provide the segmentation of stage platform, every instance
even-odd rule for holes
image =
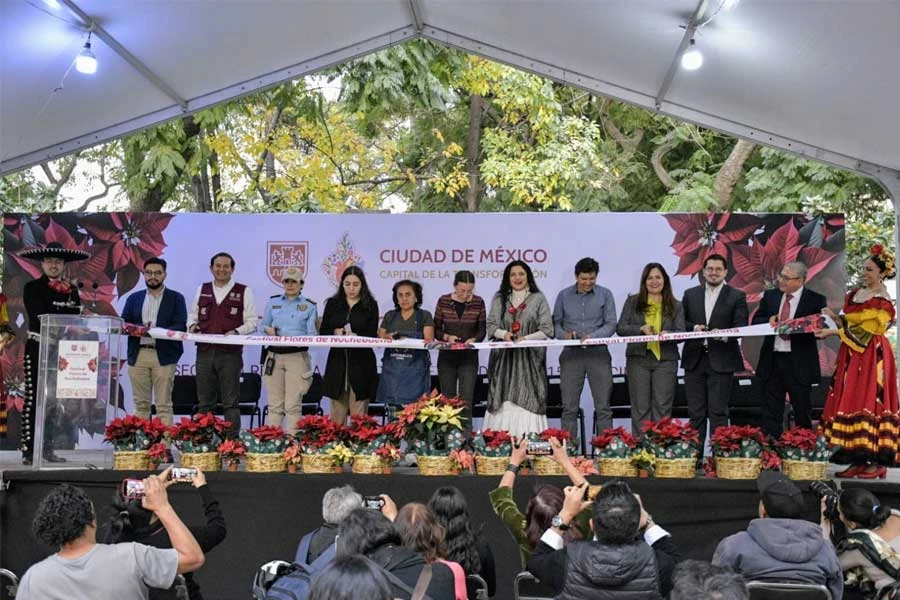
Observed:
[[[412,501],[426,502],[434,490],[443,485],[456,485],[468,498],[474,523],[492,547],[497,563],[498,599],[512,598],[512,580],[520,568],[517,549],[509,533],[492,511],[487,494],[500,483],[497,476],[422,477],[413,469],[401,469],[389,476],[343,474],[325,475],[236,473],[218,472],[206,475],[212,490],[221,503],[229,532],[224,542],[207,556],[206,564],[196,575],[206,597],[221,600],[248,600],[253,573],[260,564],[273,559],[292,560],[300,536],[321,524],[321,497],[330,487],[350,483],[363,495],[390,494],[399,505]],[[672,533],[675,541],[686,557],[709,560],[720,538],[744,529],[749,521],[757,516],[758,497],[755,482],[697,478],[689,480],[665,479],[628,479],[657,523]],[[1,472],[5,490],[0,493],[0,565],[21,576],[28,567],[53,551],[37,543],[29,533],[36,503],[57,484],[66,482],[83,487],[92,498],[101,521],[109,515],[109,502],[124,477],[142,475],[126,471],[59,469],[40,471],[15,469]],[[188,524],[204,522],[199,497],[188,484],[169,487],[172,504]],[[523,511],[534,487],[541,484],[567,485],[568,479],[557,477],[520,476],[514,492]],[[900,484],[850,481],[845,486],[865,485],[874,491],[882,502],[900,507]],[[808,485],[802,482],[810,520],[818,520],[819,499],[807,491]],[[606,478],[590,477],[591,482],[602,483]]]

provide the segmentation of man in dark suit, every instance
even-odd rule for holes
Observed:
[[[706,338],[686,341],[682,354],[682,365],[685,376],[685,391],[691,424],[700,433],[701,453],[705,443],[708,417],[711,433],[718,427],[728,425],[728,407],[732,384],[733,372],[743,369],[743,360],[738,339],[733,338]],[[683,296],[686,330],[691,331],[710,331],[746,326],[748,322],[748,312],[745,294],[724,283],[727,272],[727,260],[721,255],[711,254],[703,262],[703,276],[704,284],[687,290]]]
[[[779,438],[783,430],[783,422],[785,393],[790,397],[796,425],[807,428],[812,426],[810,407],[811,386],[821,379],[817,343],[813,333],[803,334],[766,336],[763,342],[756,371],[756,386],[762,398],[763,418],[762,425],[764,433],[775,438]],[[819,314],[826,306],[826,297],[804,287],[808,269],[802,262],[790,262],[782,268],[778,282],[779,288],[766,291],[753,318],[753,324],[770,323],[806,316]]]
[[[158,417],[169,426],[173,423],[172,391],[176,366],[183,353],[182,341],[156,339],[146,336],[129,336],[128,341],[127,360],[129,366],[128,370],[136,416],[143,418],[150,418],[152,400],[155,396]],[[128,297],[121,316],[125,322],[148,327],[158,327],[179,331],[186,331],[187,312],[185,299],[182,294],[164,286],[167,262],[159,258],[150,258],[144,264],[143,273],[147,289],[133,293]]]

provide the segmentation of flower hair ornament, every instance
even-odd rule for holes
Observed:
[[[871,247],[871,257],[878,257],[878,261],[884,265],[884,274],[886,278],[891,278],[895,276],[896,272],[896,267],[895,256],[886,248],[881,244],[876,244]]]

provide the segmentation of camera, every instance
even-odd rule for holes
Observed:
[[[144,480],[128,478],[122,481],[122,485],[121,492],[123,497],[127,500],[138,500],[144,497],[145,493],[143,481]]]
[[[363,499],[363,504],[364,508],[380,511],[384,503],[383,499],[379,496],[365,496]]]
[[[528,442],[526,451],[528,455],[551,455],[553,450],[550,441],[537,440]]]
[[[197,475],[197,468],[187,467],[174,467],[170,469],[168,480],[176,482],[182,482],[191,483]]]
[[[825,505],[824,514],[832,523],[840,521],[840,516],[838,510],[838,505],[839,493],[827,484],[821,481],[810,482],[809,489],[820,497],[825,499]]]

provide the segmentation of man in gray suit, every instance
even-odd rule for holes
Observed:
[[[701,451],[705,443],[708,417],[711,432],[720,426],[728,426],[728,407],[732,384],[733,372],[743,369],[743,360],[738,338],[713,338],[686,340],[682,353],[682,365],[685,377],[685,391],[691,424],[700,433]],[[717,254],[707,256],[703,264],[703,276],[704,284],[687,290],[682,300],[687,331],[711,331],[746,326],[748,322],[748,309],[744,293],[724,283],[728,268],[726,258]]]
[[[614,298],[610,290],[596,284],[599,266],[596,260],[588,257],[578,261],[575,266],[576,284],[561,290],[556,299],[553,312],[553,319],[556,339],[581,339],[609,337],[615,333],[617,317]],[[612,413],[609,405],[613,386],[610,353],[606,345],[593,345],[577,347],[566,347],[560,354],[560,383],[563,406],[562,427],[571,433],[574,448],[578,437],[576,419],[585,378],[589,381],[594,402],[597,431],[612,426]]]

